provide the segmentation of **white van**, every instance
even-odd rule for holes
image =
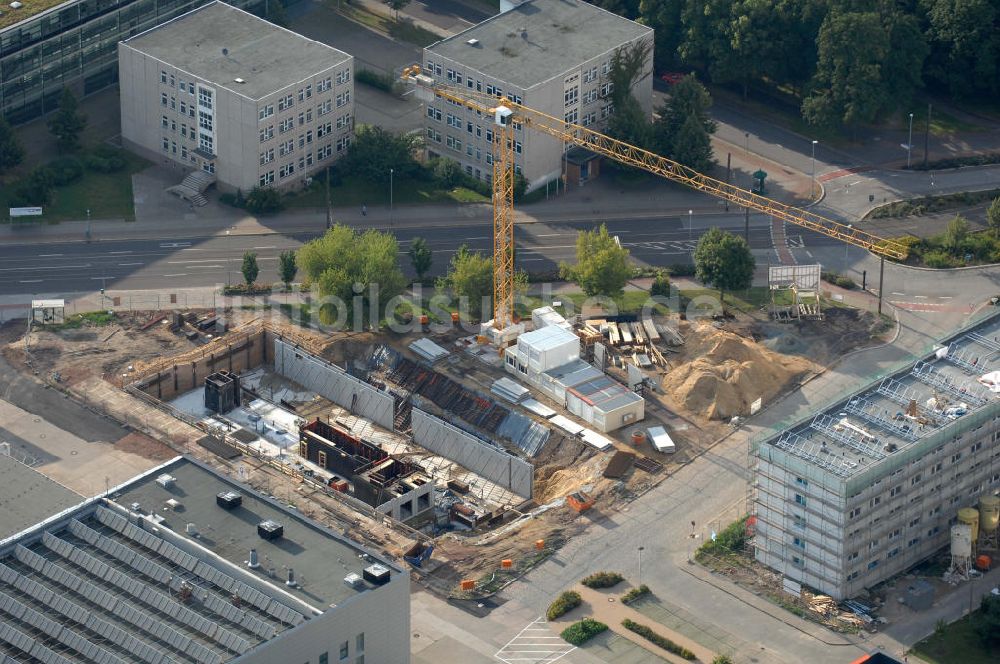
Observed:
[[[673,454],[676,450],[676,446],[664,427],[648,427],[647,432],[648,436],[653,446],[660,452],[668,454]]]

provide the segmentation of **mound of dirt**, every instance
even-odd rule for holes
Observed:
[[[790,383],[816,368],[811,362],[800,357],[792,357],[778,354],[755,342],[730,332],[717,329],[708,323],[702,323],[687,333],[687,340],[683,350],[685,362],[669,373],[663,380],[663,387],[677,403],[692,413],[710,419],[728,419],[735,415],[748,415],[751,403],[758,398],[768,401],[784,390]]]

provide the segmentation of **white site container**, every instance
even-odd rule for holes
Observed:
[[[518,354],[524,359],[529,372],[543,372],[561,366],[578,359],[580,354],[580,341],[578,335],[556,326],[549,326],[519,336],[517,342]]]
[[[676,446],[667,432],[664,427],[648,427],[647,432],[652,445],[660,452],[670,454],[676,452]]]

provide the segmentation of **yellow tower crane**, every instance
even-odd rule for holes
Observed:
[[[494,279],[493,326],[495,330],[504,330],[512,323],[514,308],[514,278],[513,133],[515,126],[523,126],[551,136],[565,143],[581,147],[624,164],[641,169],[745,208],[761,212],[795,225],[870,251],[881,257],[879,308],[881,313],[881,281],[885,257],[904,259],[908,249],[900,243],[879,237],[850,225],[845,225],[810,211],[783,203],[713,178],[672,160],[574,123],[570,123],[508,99],[441,83],[422,73],[419,64],[403,69],[402,79],[415,84],[425,100],[441,98],[491,117],[494,123],[492,148],[493,170],[494,251],[493,256]]]

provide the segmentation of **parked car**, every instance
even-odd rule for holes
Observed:
[[[665,83],[670,86],[674,85],[680,82],[685,76],[685,74],[677,72],[665,72],[660,74],[659,78]]]

